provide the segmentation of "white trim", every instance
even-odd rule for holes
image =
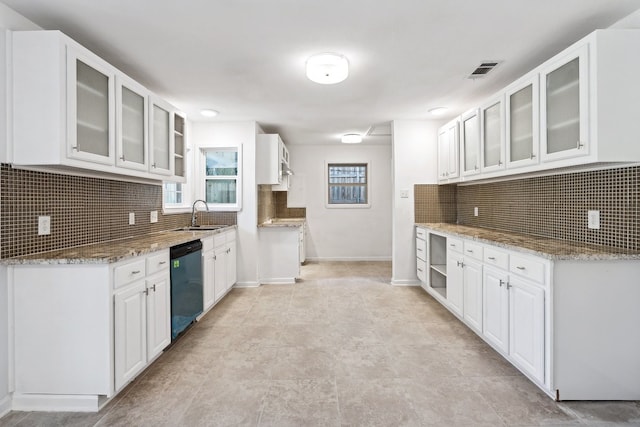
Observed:
[[[236,203],[208,203],[209,211],[214,212],[238,212],[242,210],[243,194],[243,144],[236,146],[200,146],[198,149],[198,168],[194,175],[196,178],[195,199],[199,199],[206,200],[206,183],[207,177],[205,172],[206,166],[206,151],[212,151],[216,150],[223,151],[236,151],[238,156],[238,170],[236,176],[219,176],[220,179],[236,180]]]
[[[288,285],[295,284],[297,279],[288,277],[286,278],[278,278],[262,279],[260,280],[260,284],[265,285]]]
[[[177,207],[164,207],[162,213],[165,215],[169,215],[187,213],[191,213],[192,211],[192,207],[190,206],[181,206]]]
[[[0,400],[0,418],[7,414],[11,411],[11,397],[10,395],[6,395],[3,399]]]
[[[347,262],[356,261],[367,261],[371,262],[380,261],[392,261],[392,256],[376,257],[311,257],[307,256],[306,259],[307,262],[311,261],[312,262],[335,261]]]
[[[249,281],[245,282],[237,282],[232,286],[235,288],[256,288],[260,286],[260,283],[256,281]]]
[[[391,285],[396,286],[405,286],[412,287],[416,286],[421,287],[422,283],[418,280],[412,280],[405,279],[403,280],[393,280],[391,281]]]
[[[103,405],[109,400],[103,399],[97,395],[60,395],[38,394],[26,394],[14,393],[13,397],[12,410],[21,411],[40,411],[63,412],[98,412],[102,405]]]

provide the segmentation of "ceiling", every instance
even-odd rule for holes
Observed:
[[[459,114],[593,30],[607,27],[639,8],[640,0],[446,0],[321,0],[0,0],[43,28],[61,30],[182,110],[194,121],[256,120],[267,132],[279,132],[287,144],[335,144],[343,133],[366,133],[369,128],[396,119],[433,119],[427,111],[432,107],[445,106],[451,110],[446,119]],[[342,53],[350,60],[350,76],[337,85],[319,85],[305,79],[305,61],[310,55],[326,51]],[[471,80],[466,77],[484,60],[505,61],[482,80]],[[204,119],[198,112],[204,107],[221,111],[215,119]],[[365,137],[365,143],[388,143],[389,136]]]

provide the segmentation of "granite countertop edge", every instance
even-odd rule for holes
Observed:
[[[266,221],[258,225],[259,228],[266,228],[287,227],[300,227],[304,226],[306,222],[306,218],[274,218]]]
[[[237,228],[237,225],[229,225],[218,229],[193,231],[183,230],[168,230],[151,233],[145,235],[75,247],[4,259],[0,260],[0,265],[44,265],[113,264],[127,259],[145,255],[184,243],[205,238]]]
[[[586,244],[519,233],[514,233],[477,227],[446,223],[415,223],[417,227],[431,230],[438,232],[495,246],[541,257],[551,260],[574,260],[578,261],[619,260],[640,260],[640,252],[590,244]]]

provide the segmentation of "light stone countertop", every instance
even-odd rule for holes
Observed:
[[[306,218],[273,218],[258,225],[259,228],[278,227],[300,227],[305,225]]]
[[[75,247],[4,259],[0,260],[0,264],[9,265],[15,265],[28,264],[32,265],[43,264],[105,264],[114,263],[129,258],[144,255],[180,244],[210,236],[237,228],[236,224],[217,229],[193,231],[180,230],[180,231],[171,230],[152,233],[146,235]]]
[[[552,260],[640,260],[640,252],[611,247],[567,241],[525,234],[508,232],[476,227],[445,223],[417,223],[416,226],[429,230],[493,245],[499,247],[539,256]]]

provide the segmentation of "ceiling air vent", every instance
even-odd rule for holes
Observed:
[[[470,79],[476,79],[485,77],[486,75],[501,63],[501,61],[484,61],[467,77]]]

